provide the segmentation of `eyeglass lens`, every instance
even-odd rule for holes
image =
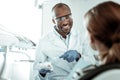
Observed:
[[[55,19],[59,22],[60,21],[65,21],[63,20],[71,18],[71,14],[68,14],[68,15],[57,18]]]

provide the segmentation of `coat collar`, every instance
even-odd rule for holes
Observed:
[[[76,31],[72,29],[71,30],[70,34],[68,35],[70,35],[69,46],[68,48],[62,40],[59,40],[63,37],[54,29],[56,28],[53,28],[52,33],[53,33],[52,36],[49,37],[50,40],[53,44],[54,45],[57,47],[60,47],[60,45],[62,49],[63,48],[67,50],[69,47],[71,49],[72,48],[76,45],[78,40],[77,41],[78,36],[77,38],[78,35]]]

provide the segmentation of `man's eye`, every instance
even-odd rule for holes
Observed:
[[[66,17],[67,19],[72,17],[70,16],[72,15],[67,15]]]
[[[60,18],[56,18],[57,21],[60,21],[62,19]]]
[[[69,16],[70,15],[66,16],[66,19],[70,18],[69,17]]]
[[[66,17],[61,17],[62,22]]]
[[[58,17],[57,21],[61,21],[63,19],[59,18]]]
[[[60,17],[56,19],[58,21],[62,21],[66,18],[64,17]]]

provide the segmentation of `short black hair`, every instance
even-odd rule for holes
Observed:
[[[68,7],[71,12],[71,9],[70,8],[67,4],[63,3],[57,3],[54,7],[53,5],[52,12],[56,7],[60,7],[64,6]]]

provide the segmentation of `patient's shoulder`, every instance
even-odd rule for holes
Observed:
[[[87,72],[85,75],[80,78],[79,80],[90,80],[96,77],[96,76],[98,76],[104,73],[104,72],[110,71],[110,70],[116,70],[117,69],[118,70],[119,69],[119,72],[120,72],[120,63],[112,63],[112,64],[106,64],[106,65],[102,65],[93,69],[84,70]],[[113,71],[114,75],[116,71]],[[87,69],[87,68],[86,69]],[[109,72],[108,72],[109,73]],[[117,73],[118,73],[118,72]],[[110,75],[110,74],[109,75]]]

